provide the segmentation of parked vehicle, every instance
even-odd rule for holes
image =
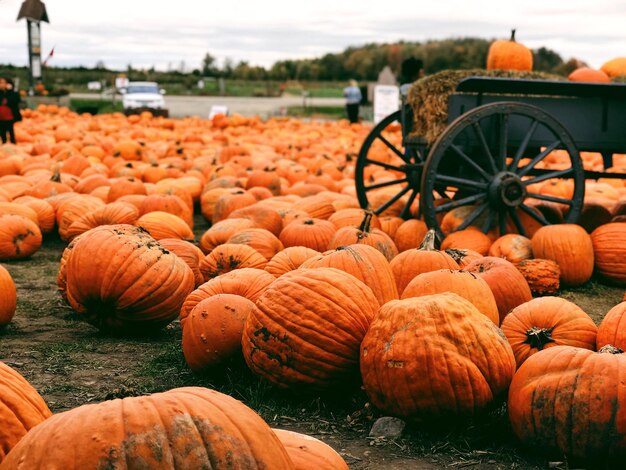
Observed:
[[[136,113],[147,110],[160,115],[167,115],[167,111],[164,98],[165,90],[161,89],[156,82],[129,82],[128,86],[121,90],[123,97],[123,108],[126,114]]]

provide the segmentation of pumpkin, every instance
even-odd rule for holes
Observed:
[[[607,75],[611,78],[618,77],[626,75],[626,57],[619,57],[608,61],[601,66],[601,70]]]
[[[17,297],[16,287],[11,275],[4,267],[0,265],[0,328],[9,323],[15,314]]]
[[[473,250],[467,249],[447,249],[443,251],[455,261],[458,265],[460,269],[464,269],[470,264],[475,261],[483,258],[483,255]]]
[[[556,293],[560,286],[560,269],[557,263],[551,260],[541,259],[537,258],[535,259],[528,259],[516,264],[516,268],[520,271],[526,280],[532,293],[536,295],[547,295]]]
[[[249,246],[241,244],[233,244],[227,243],[218,246],[201,260],[199,266],[200,271],[206,281],[236,269],[247,268],[253,268],[264,269],[267,263],[267,259],[256,250]]]
[[[230,294],[218,294],[199,301],[191,311],[186,320],[182,338],[182,348],[185,359],[188,365],[193,371],[198,372],[217,365],[241,351],[241,341],[244,324],[246,319],[254,307],[254,303],[244,297]]]
[[[49,418],[52,414],[42,397],[38,393],[19,373],[4,363],[0,361],[0,465],[9,452],[24,436],[29,430]]]
[[[623,260],[626,258],[626,245],[623,240],[626,240],[626,223],[622,222],[616,222],[603,225],[592,232],[591,237],[595,260],[595,267],[598,273],[608,281],[617,285],[626,285],[626,265]]]
[[[291,271],[300,267],[300,265],[309,259],[320,255],[320,252],[303,246],[292,246],[294,247],[289,247],[276,254],[267,264],[264,270],[276,277],[280,277],[287,272]]]
[[[533,58],[532,51],[525,46],[515,41],[515,29],[512,29],[510,40],[496,40],[490,45],[487,56],[487,70],[507,70],[532,71],[533,65]]]
[[[367,211],[359,227],[344,227],[337,230],[331,240],[328,246],[329,250],[335,249],[341,246],[345,246],[355,244],[364,244],[372,246],[378,250],[390,261],[399,253],[392,239],[380,229],[371,228],[370,223],[374,213]]]
[[[21,259],[29,257],[39,249],[42,243],[42,235],[38,225],[30,219],[17,215],[12,215],[8,214],[0,216],[0,260]]]
[[[146,396],[119,399],[86,405],[52,416],[15,446],[10,455],[0,466],[1,470],[21,468],[62,468],[68,470],[92,468],[158,468],[163,469],[244,468],[294,469],[293,465],[283,446],[267,424],[252,410],[237,400],[218,392],[198,387],[186,387]]]
[[[597,352],[570,346],[557,346],[533,355],[518,370],[510,386],[508,402],[509,417],[513,430],[520,440],[529,446],[547,451],[555,451],[572,458],[592,459],[595,467],[608,458],[618,457],[620,463],[613,468],[620,468],[626,453],[626,436],[622,423],[626,421],[626,405],[623,401],[626,396],[626,384],[619,378],[625,375],[626,359],[621,350],[608,346]]]
[[[624,319],[624,315],[626,312],[626,302],[622,302],[610,309],[603,319],[598,328],[596,343],[598,349],[607,345],[612,345],[623,350],[626,349],[626,329],[621,323]]]
[[[280,234],[280,240],[285,247],[303,246],[320,252],[325,251],[329,244],[337,229],[333,223],[327,220],[319,219],[306,218],[295,220],[284,227]]]
[[[133,333],[164,327],[176,317],[186,296],[193,290],[194,276],[190,268],[179,258],[162,247],[143,229],[127,225],[108,225],[95,228],[78,237],[67,258],[64,268],[66,275],[66,293],[68,302],[78,315],[99,329],[116,333]]]
[[[173,253],[185,262],[191,269],[194,275],[194,283],[196,288],[204,282],[204,278],[199,268],[200,260],[204,258],[204,255],[198,247],[189,242],[174,238],[167,238],[159,240],[159,244],[165,249]]]
[[[411,280],[421,273],[433,271],[440,269],[459,269],[459,265],[450,256],[443,252],[435,249],[435,240],[436,234],[434,230],[430,230],[426,235],[419,248],[407,250],[394,257],[390,263],[390,266],[395,278],[398,292],[401,295]]]
[[[610,79],[608,75],[602,70],[598,70],[587,67],[580,67],[571,72],[568,76],[568,80],[572,81],[581,82],[609,83]]]
[[[337,268],[354,276],[368,286],[372,291],[381,306],[388,301],[399,298],[394,277],[388,261],[380,252],[371,246],[355,244],[338,248],[313,257],[303,262],[300,267],[301,269],[326,267]]]
[[[140,180],[133,177],[129,177],[127,178],[120,178],[115,181],[108,193],[108,202],[113,202],[121,197],[129,195],[146,195],[147,193],[145,184]]]
[[[141,227],[148,231],[152,237],[158,240],[165,238],[177,238],[183,240],[193,241],[195,237],[190,227],[184,220],[177,216],[167,212],[157,211],[153,211],[140,216],[135,223],[136,226]]]
[[[56,210],[56,220],[60,237],[65,241],[71,240],[68,232],[71,225],[85,215],[92,211],[96,210],[105,206],[105,203],[96,197],[89,195],[80,195],[80,196],[60,202]]]
[[[180,197],[173,194],[152,194],[144,198],[140,205],[139,210],[140,216],[156,211],[169,213],[179,217],[186,222],[189,227],[193,230],[193,208],[188,206]]]
[[[31,196],[22,196],[13,200],[14,203],[21,204],[29,207],[35,211],[37,215],[38,225],[42,233],[43,234],[47,234],[52,232],[56,223],[54,210],[50,204],[45,200],[35,198]]]
[[[501,258],[489,257],[484,257],[469,264],[466,268],[467,271],[474,273],[484,279],[490,287],[494,295],[498,309],[501,323],[509,311],[521,304],[532,299],[532,294],[528,285],[522,274],[509,262]]]
[[[516,264],[533,257],[531,240],[519,234],[507,234],[496,239],[489,249],[488,255],[494,257],[501,257],[514,264]]]
[[[561,273],[561,281],[564,285],[577,286],[586,283],[592,276],[594,264],[594,252],[591,238],[583,228],[574,224],[547,225],[539,229],[532,238],[532,250],[535,258],[549,259],[555,261],[559,265]]]
[[[239,244],[248,246],[254,249],[268,261],[279,252],[284,249],[282,242],[268,230],[259,228],[248,228],[237,232],[230,237],[226,243],[229,244]]]
[[[380,308],[361,344],[361,373],[365,390],[371,402],[384,413],[418,421],[450,420],[474,416],[487,409],[506,392],[515,371],[515,360],[510,346],[497,326],[468,301],[453,293],[445,293],[388,302]]]
[[[349,470],[348,466],[339,454],[328,445],[321,441],[313,437],[292,431],[277,429],[272,429],[283,445],[294,465],[296,470]]]
[[[595,350],[598,329],[592,319],[579,307],[574,303],[558,297],[543,297],[531,300],[516,307],[508,314],[502,323],[501,327],[513,349],[518,368],[532,355],[547,348],[562,345],[566,345]]]
[[[423,241],[428,229],[424,221],[415,219],[410,219],[403,222],[397,229],[393,238],[394,243],[397,247],[399,252],[403,252],[410,249],[419,247]]]
[[[441,250],[454,249],[469,249],[477,252],[484,256],[488,254],[492,242],[489,237],[478,229],[472,227],[467,229],[457,231],[451,233],[445,237],[441,245]]]
[[[248,268],[241,268],[218,276],[206,282],[198,287],[187,296],[180,310],[180,318],[181,328],[183,328],[187,317],[193,308],[202,300],[217,294],[230,294],[239,295],[255,302],[258,298],[275,279],[272,275],[260,269]]]
[[[278,211],[270,207],[258,203],[239,209],[238,209],[229,214],[229,219],[238,218],[248,219],[253,222],[252,226],[265,229],[269,231],[274,235],[278,237],[280,234],[283,227],[283,221]]]
[[[275,280],[256,301],[256,307],[247,318],[242,339],[242,348],[245,361],[253,372],[281,388],[298,387],[322,390],[350,382],[347,378],[358,372],[359,346],[379,306],[378,302],[370,288],[350,274],[334,268],[318,268],[292,271]]]
[[[131,204],[124,202],[117,201],[91,211],[74,221],[67,229],[65,235],[67,239],[71,241],[77,236],[93,228],[103,225],[128,224],[134,224],[137,220],[139,216],[139,211]]]
[[[460,270],[442,269],[419,274],[407,285],[402,294],[402,299],[414,297],[418,297],[446,292],[452,292],[471,302],[479,311],[493,321],[496,325],[499,324],[499,319],[498,308],[493,294],[487,282],[472,273]]]
[[[206,255],[218,246],[227,242],[229,238],[241,230],[254,227],[254,222],[247,218],[228,218],[213,225],[202,235],[199,244],[200,248]]]
[[[359,208],[347,208],[336,211],[327,219],[334,224],[337,229],[344,227],[352,227],[360,225],[366,213],[366,210]],[[381,220],[373,213],[370,223],[370,228],[381,228]],[[402,222],[404,222],[401,218]]]

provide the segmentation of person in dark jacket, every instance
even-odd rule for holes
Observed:
[[[8,135],[10,142],[14,144],[16,143],[14,128],[14,123],[22,119],[21,113],[19,108],[20,100],[19,94],[14,90],[11,82],[7,79],[3,77],[0,77],[0,137],[3,143],[7,143],[7,135]]]

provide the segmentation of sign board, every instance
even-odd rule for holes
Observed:
[[[123,76],[119,76],[115,78],[115,87],[118,89],[127,88],[129,84],[129,80],[127,77]]]
[[[225,116],[229,115],[228,114],[228,107],[223,105],[213,105],[211,108],[208,118],[213,119],[216,115],[221,114]]]
[[[376,85],[374,88],[374,106],[373,113],[374,123],[376,124],[383,120],[386,117],[399,109],[400,105],[399,87],[394,85]]]
[[[92,82],[88,82],[87,86],[88,90],[95,91],[99,91],[102,89],[102,85],[101,82],[97,81],[90,81]]]

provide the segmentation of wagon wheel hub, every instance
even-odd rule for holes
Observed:
[[[515,208],[522,204],[527,195],[525,187],[522,182],[521,178],[517,175],[511,172],[499,172],[493,179],[489,186],[489,199],[492,205],[498,207],[508,207]]]
[[[423,171],[424,163],[420,162],[418,163],[414,163],[402,165],[400,168],[405,174],[410,186],[413,188],[419,189]]]

